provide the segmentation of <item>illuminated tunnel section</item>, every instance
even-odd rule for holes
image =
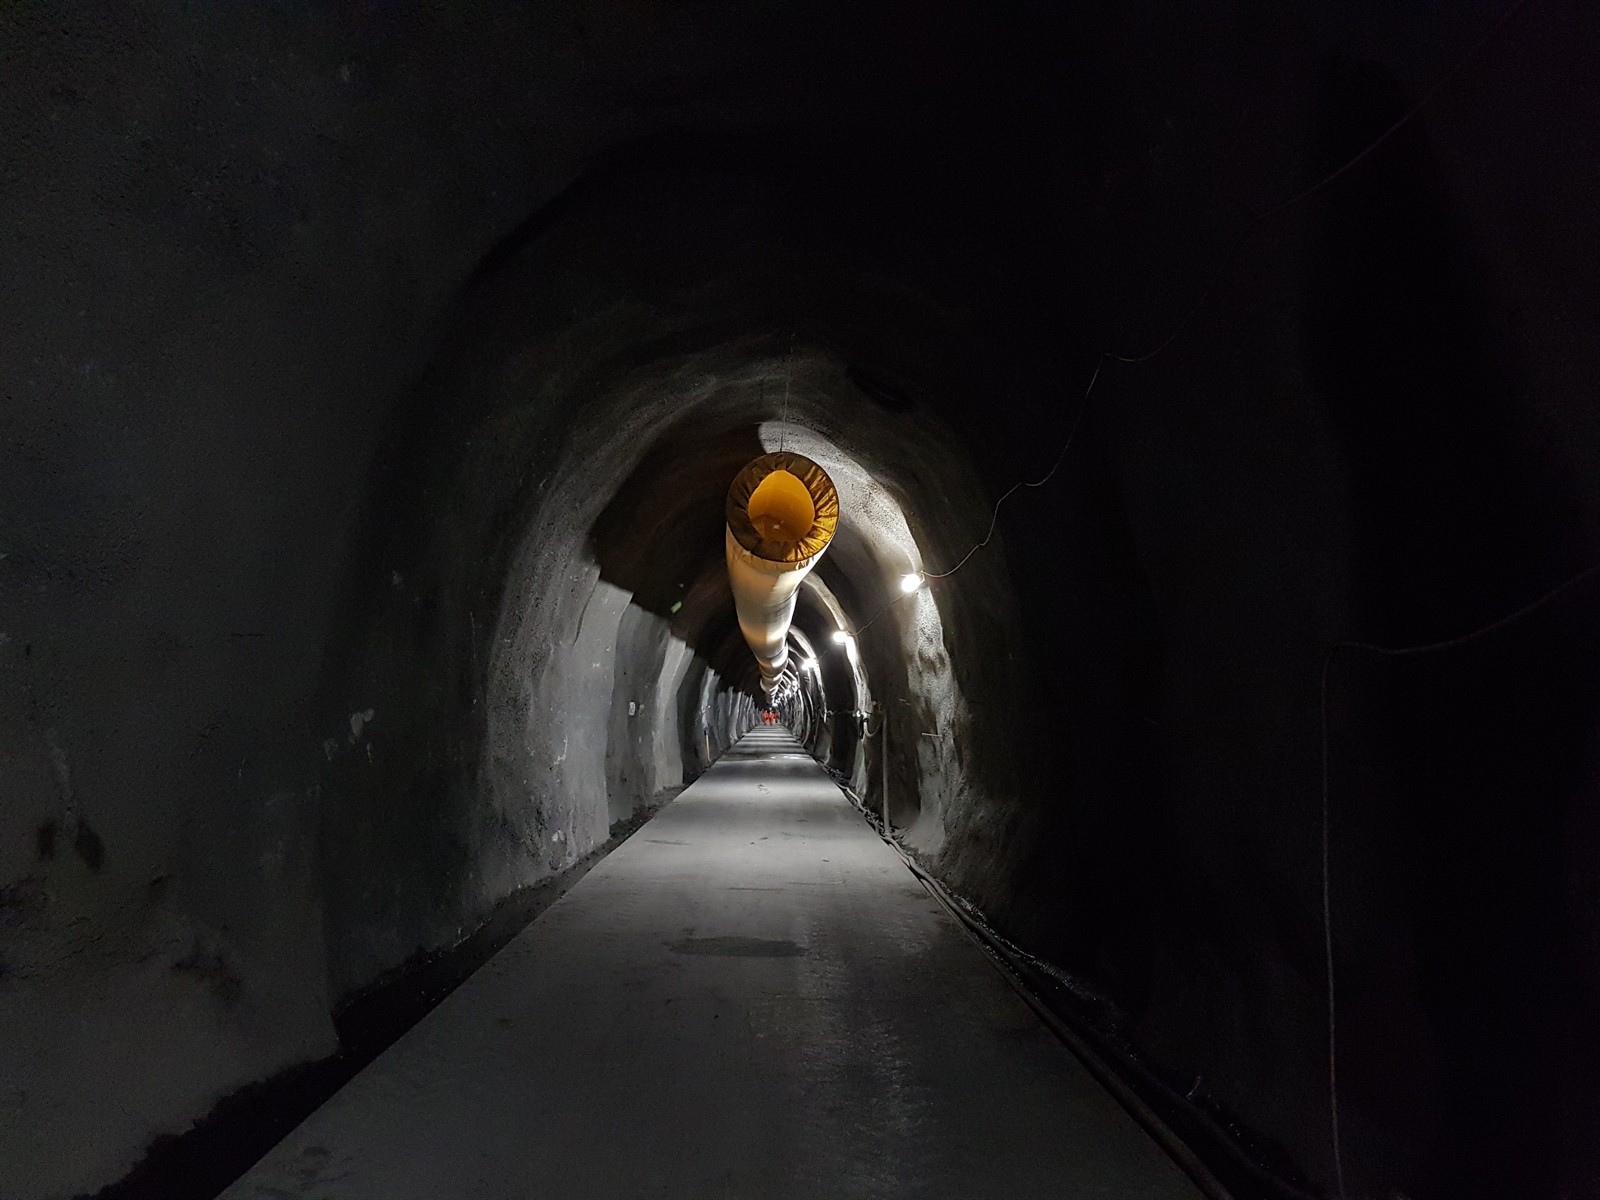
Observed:
[[[905,595],[902,577],[955,559],[988,525],[990,501],[973,465],[928,401],[967,376],[964,346],[917,297],[814,264],[796,273],[796,287],[833,289],[835,317],[778,297],[791,319],[777,320],[769,284],[749,271],[753,253],[718,236],[765,202],[669,178],[699,212],[689,227],[671,215],[684,207],[617,200],[570,214],[558,232],[529,241],[481,282],[462,315],[463,333],[431,376],[429,404],[447,432],[413,431],[422,476],[405,484],[373,589],[372,636],[349,671],[404,699],[385,711],[385,735],[411,747],[403,758],[351,763],[326,825],[335,989],[345,993],[393,966],[395,925],[446,941],[456,918],[578,860],[634,814],[680,789],[757,721],[763,692],[737,623],[724,560],[724,506],[730,483],[752,459],[782,449],[817,462],[837,487],[841,517],[832,543],[798,594],[784,714],[800,740],[876,809],[886,781],[892,821],[913,849],[943,859],[982,888],[996,886],[997,841],[960,833],[1018,803],[1006,741],[1011,666],[1022,652],[1002,553],[978,556],[954,578]],[[652,238],[661,296],[631,277],[628,243]],[[408,861],[456,894],[394,893],[389,883]],[[902,379],[907,403],[886,407],[861,391],[862,377]],[[968,692],[979,685],[990,722],[974,721]],[[430,620],[418,622],[416,595],[432,595]],[[440,852],[460,858],[458,869],[439,871]],[[385,819],[397,810],[426,814],[421,821]]]
[[[1204,504],[1146,509],[1198,460],[1184,435],[1154,451],[1139,421],[1116,427],[1122,466],[1080,450],[1064,487],[1083,518],[1065,542],[1053,508],[1020,504],[1004,537],[965,557],[993,529],[993,503],[1023,458],[1044,465],[1073,421],[1060,378],[1043,378],[1035,418],[988,422],[994,374],[982,338],[924,291],[845,261],[807,219],[808,194],[788,176],[711,176],[649,169],[588,190],[498,254],[462,302],[457,333],[427,379],[420,422],[406,430],[357,657],[333,683],[339,712],[381,680],[385,743],[407,747],[372,764],[337,755],[322,829],[331,989],[348,995],[402,963],[407,946],[448,944],[467,914],[562,870],[699,774],[758,720],[766,698],[734,610],[725,563],[724,505],[730,483],[751,460],[782,449],[819,463],[837,488],[841,518],[832,543],[798,594],[781,713],[795,733],[940,880],[1023,942],[1097,974],[1083,1006],[1189,1061],[1210,1061],[1237,972],[1268,972],[1295,1000],[1261,1018],[1297,1047],[1304,1068],[1272,1079],[1294,1118],[1265,1118],[1261,1091],[1224,1075],[1229,1111],[1251,1112],[1318,1161],[1326,1145],[1325,982],[1315,875],[1316,806],[1236,797],[1223,783],[1260,769],[1315,782],[1315,713],[1299,707],[1319,663],[1304,645],[1287,657],[1262,653],[1256,627],[1309,543],[1287,526],[1255,521],[1284,509],[1231,490],[1261,465],[1220,428],[1206,432],[1217,481]],[[1201,554],[1225,513],[1275,565],[1247,581]],[[1246,761],[1226,750],[1246,708],[1275,747]],[[1167,727],[1171,690],[1211,698],[1185,710],[1197,725],[1176,743]],[[1296,917],[1239,897],[1293,883]],[[1257,859],[1249,831],[1283,821],[1297,833]],[[1387,1112],[1389,1091],[1355,1083],[1351,1111]],[[1199,911],[1234,915],[1192,942],[1185,923]],[[1243,604],[1255,615],[1221,635],[1211,618]],[[1382,1072],[1385,1050],[1370,1040],[1364,1050],[1368,1084]],[[1233,1061],[1254,1061],[1256,1041],[1238,1033]],[[1246,667],[1256,683],[1214,690]],[[1165,791],[1174,771],[1184,779],[1181,802]],[[1180,873],[1160,865],[1203,851]],[[1203,1004],[1186,989],[1210,979]],[[415,596],[434,598],[419,622]]]
[[[607,824],[692,778],[754,723],[767,702],[755,660],[739,630],[722,560],[720,523],[703,519],[725,492],[743,447],[803,449],[839,483],[842,516],[835,544],[798,590],[788,657],[774,705],[798,738],[841,777],[870,792],[882,775],[861,735],[875,700],[891,696],[947,713],[946,731],[961,735],[963,699],[948,670],[937,594],[906,596],[898,580],[923,559],[906,521],[905,508],[935,502],[879,464],[880,475],[832,437],[861,407],[835,358],[804,351],[739,368],[744,376],[699,403],[669,391],[658,400],[671,422],[647,431],[597,410],[598,449],[582,461],[611,464],[614,472],[587,503],[578,490],[595,487],[591,466],[548,485],[528,525],[536,541],[494,638],[488,734],[496,758],[497,806],[509,812],[537,811],[550,795],[575,798],[542,820],[576,854],[604,839]],[[616,663],[610,698],[597,694],[590,714],[571,703],[552,704],[541,691],[582,675],[586,657],[591,670]],[[910,778],[896,802],[896,817],[914,839],[937,845],[943,836],[937,800],[928,806]],[[923,461],[944,462],[939,479],[970,470],[933,423],[922,420]],[[876,686],[864,662],[875,654],[912,665]],[[792,371],[789,421],[778,419],[761,397],[779,390]],[[611,805],[605,813],[585,812],[580,797],[598,795],[604,755]],[[570,556],[549,556],[553,521],[570,520]],[[546,618],[545,607],[566,579],[579,581],[567,606]],[[610,734],[604,741],[582,736],[586,720],[598,724],[603,714]],[[858,645],[834,639],[870,622]],[[601,430],[622,427],[613,442]]]
[[[725,501],[740,470],[773,451],[819,463],[839,493],[838,532],[797,594],[778,709],[803,746],[889,825],[918,866],[1035,961],[1048,993],[1227,1162],[1282,1194],[1465,1200],[1596,1195],[1600,1164],[1600,470],[1596,78],[1588,4],[1302,6],[637,2],[625,4],[375,5],[8,5],[0,109],[5,156],[0,432],[0,1024],[0,1162],[0,1191],[34,1200],[90,1195],[152,1159],[164,1200],[189,1164],[162,1154],[232,1135],[234,1114],[398,1033],[461,970],[716,762],[768,703],[728,585]]]

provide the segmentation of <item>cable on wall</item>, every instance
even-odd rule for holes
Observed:
[[[1514,0],[1493,23],[1487,32],[1418,99],[1399,118],[1349,158],[1310,185],[1280,201],[1250,214],[1189,308],[1168,335],[1147,352],[1128,356],[1104,350],[1097,358],[1073,423],[1050,468],[1037,480],[1018,479],[993,503],[988,531],[950,569],[940,572],[922,572],[926,580],[944,580],[956,574],[978,551],[990,544],[996,532],[1000,508],[1016,491],[1043,487],[1054,478],[1079,432],[1091,397],[1107,362],[1139,366],[1160,356],[1177,340],[1231,271],[1240,251],[1256,228],[1321,193],[1373,154],[1419,115],[1494,40],[1513,16],[1528,4],[1530,0]],[[895,596],[857,630],[858,635],[906,596]],[[784,407],[787,413],[787,382]]]
[[[1328,693],[1331,668],[1339,652],[1348,650],[1395,658],[1423,656],[1459,648],[1495,634],[1538,612],[1572,589],[1600,574],[1600,562],[1570,577],[1525,606],[1469,632],[1443,641],[1404,647],[1388,647],[1354,640],[1340,641],[1329,648],[1323,660],[1320,682],[1321,820],[1321,875],[1324,952],[1327,977],[1327,1034],[1332,1135],[1336,1181],[1341,1199],[1345,1196],[1340,1136],[1337,1079],[1337,1039],[1333,934],[1331,908],[1331,822]]]
[[[1168,335],[1145,354],[1123,355],[1104,350],[1098,357],[1077,415],[1050,470],[1037,481],[1018,480],[994,503],[989,531],[949,571],[924,573],[925,579],[949,578],[993,538],[1000,507],[1018,489],[1043,487],[1055,475],[1080,427],[1091,395],[1106,362],[1140,366],[1158,357],[1176,341],[1231,271],[1238,254],[1256,228],[1321,193],[1373,154],[1419,115],[1456,77],[1488,47],[1514,15],[1527,6],[1530,0],[1514,0],[1465,54],[1423,93],[1401,116],[1349,158],[1310,185],[1280,201],[1250,214],[1192,303]]]
[[[1104,351],[1099,355],[1072,425],[1049,470],[1039,480],[1018,480],[995,500],[987,533],[945,572],[922,572],[926,580],[942,580],[951,577],[994,538],[1000,507],[1017,491],[1045,486],[1056,474],[1077,435],[1105,363],[1141,365],[1158,357],[1177,341],[1233,269],[1241,249],[1259,227],[1330,188],[1405,128],[1495,41],[1513,17],[1529,5],[1529,0],[1513,0],[1480,38],[1397,119],[1352,156],[1308,186],[1278,202],[1250,214],[1171,333],[1143,354],[1125,355]],[[1599,563],[1553,589],[1528,606],[1472,632],[1439,643],[1393,649],[1359,641],[1341,641],[1330,648],[1323,664],[1321,680],[1322,826],[1321,849],[1322,914],[1327,985],[1330,1129],[1337,1193],[1341,1200],[1347,1200],[1338,1115],[1335,974],[1332,938],[1328,771],[1327,688],[1330,667],[1339,650],[1356,650],[1392,657],[1421,655],[1444,651],[1483,638],[1537,611],[1569,589],[1600,572]],[[895,596],[857,630],[858,635],[906,596]]]

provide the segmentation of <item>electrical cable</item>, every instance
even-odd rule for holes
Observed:
[[[1038,481],[1018,480],[995,501],[986,535],[945,572],[922,572],[924,579],[939,580],[950,578],[994,538],[1000,507],[1019,489],[1043,487],[1054,477],[1079,431],[1094,389],[1107,360],[1129,365],[1145,364],[1165,352],[1181,335],[1231,271],[1241,249],[1256,229],[1325,190],[1358,166],[1416,118],[1473,60],[1477,59],[1530,0],[1513,0],[1480,38],[1396,120],[1353,155],[1307,187],[1277,203],[1251,213],[1192,304],[1166,338],[1145,354],[1121,355],[1106,351],[1100,354],[1069,432],[1049,470]],[[1330,665],[1339,649],[1357,649],[1388,656],[1406,656],[1436,652],[1468,643],[1516,621],[1543,606],[1565,590],[1600,571],[1600,564],[1569,580],[1524,609],[1463,636],[1430,645],[1395,649],[1359,642],[1341,642],[1330,649],[1323,665],[1321,686],[1322,756],[1322,901],[1328,1000],[1330,1124],[1336,1183],[1341,1200],[1346,1197],[1338,1117],[1334,965],[1333,961],[1329,845],[1327,714],[1327,679]],[[862,632],[905,596],[897,596],[856,631]]]
[[[1250,214],[1195,299],[1171,332],[1150,351],[1136,355],[1121,355],[1104,350],[1099,356],[1075,420],[1050,470],[1037,481],[1020,480],[1007,489],[994,504],[989,528],[983,539],[972,547],[953,567],[943,572],[923,572],[925,579],[946,579],[964,566],[974,553],[990,543],[995,531],[1000,507],[1018,489],[1041,487],[1053,477],[1064,458],[1082,422],[1090,396],[1106,361],[1130,365],[1146,364],[1166,351],[1180,336],[1230,271],[1239,252],[1257,227],[1319,194],[1356,167],[1410,123],[1497,37],[1509,20],[1531,0],[1513,0],[1482,36],[1394,122],[1345,161],[1307,187],[1274,204]]]
[[[1151,350],[1139,355],[1122,355],[1104,350],[1098,357],[1072,425],[1049,470],[1037,480],[1017,480],[993,503],[988,531],[946,572],[921,572],[926,580],[942,580],[955,575],[976,553],[991,542],[996,531],[1000,508],[1012,495],[1023,488],[1036,489],[1048,484],[1061,466],[1081,426],[1096,385],[1106,362],[1137,365],[1149,362],[1167,350],[1185,330],[1229,272],[1238,253],[1257,226],[1315,196],[1357,166],[1414,119],[1486,47],[1516,12],[1525,7],[1529,0],[1514,0],[1481,38],[1400,117],[1362,149],[1309,186],[1283,200],[1250,215],[1195,300],[1169,334]],[[889,609],[905,598],[896,596],[856,630],[859,635]],[[786,380],[784,413],[787,421],[788,386]]]
[[[1065,441],[1048,471],[1036,481],[1020,480],[1012,485],[994,504],[989,527],[982,540],[972,547],[955,566],[944,572],[922,572],[924,579],[944,579],[954,574],[980,549],[988,545],[996,530],[1000,506],[1013,494],[1023,488],[1039,488],[1049,483],[1061,465],[1077,433],[1087,409],[1089,400],[1100,375],[1105,355],[1096,365],[1083,395],[1077,415]]]
[[[1339,1122],[1337,1078],[1337,1043],[1334,954],[1331,903],[1331,840],[1330,759],[1328,708],[1328,685],[1333,662],[1341,650],[1357,650],[1385,657],[1414,657],[1455,649],[1492,635],[1537,612],[1583,582],[1600,575],[1600,562],[1563,581],[1530,603],[1509,614],[1459,636],[1431,643],[1399,648],[1352,640],[1338,642],[1329,648],[1323,660],[1320,683],[1321,822],[1321,878],[1324,951],[1327,980],[1328,1045],[1331,1129],[1336,1181],[1341,1199],[1345,1196]]]
[[[1182,1109],[1188,1118],[1205,1127],[1216,1145],[1250,1176],[1285,1200],[1315,1200],[1319,1198],[1271,1174],[1244,1151],[1230,1131],[1126,1053],[1108,1045],[1103,1035],[1063,1015],[1029,982],[1037,976],[1055,979],[1061,973],[1054,967],[1012,943],[917,863],[893,834],[884,832],[882,820],[848,784],[835,777],[836,785],[910,871],[992,960],[1005,980],[1102,1085],[1177,1163],[1209,1200],[1231,1200],[1232,1193],[1144,1099],[1139,1087],[1160,1095],[1166,1103]],[[1121,1070],[1129,1071],[1139,1082],[1136,1088],[1123,1078]],[[1121,1069],[1109,1065],[1112,1058],[1121,1064]]]

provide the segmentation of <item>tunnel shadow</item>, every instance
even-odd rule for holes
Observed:
[[[723,752],[722,733],[705,707],[702,685],[708,672],[720,677],[721,690],[750,693],[750,687],[734,678],[741,660],[730,648],[729,632],[737,635],[732,596],[727,582],[723,542],[725,494],[733,478],[744,465],[764,452],[756,423],[729,421],[727,396],[709,406],[697,406],[671,424],[656,438],[590,527],[586,547],[602,582],[629,594],[629,607],[623,622],[632,638],[659,641],[673,639],[687,646],[692,657],[667,703],[677,719],[677,751],[683,764],[683,783],[690,783]],[[608,779],[615,796],[629,793],[629,775],[638,768],[621,711],[613,715],[618,753],[608,754]],[[649,712],[646,721],[659,721],[664,714]]]
[[[714,646],[706,635],[717,611],[691,611],[710,602],[721,608],[717,589],[696,588],[706,578],[724,579],[724,504],[728,488],[739,469],[765,452],[756,423],[707,429],[714,416],[695,415],[675,421],[651,447],[596,520],[589,533],[589,549],[604,581],[631,594],[633,603],[660,619],[699,655],[713,661]],[[722,587],[728,613],[732,611],[731,593]]]
[[[1342,1023],[1339,1071],[1356,1134],[1346,1167],[1420,1198],[1552,1197],[1562,1193],[1563,1129],[1597,1120],[1592,1087],[1572,1086],[1571,1057],[1594,1061],[1594,1039],[1576,1018],[1575,942],[1562,892],[1566,808],[1583,789],[1572,751],[1598,700],[1580,664],[1594,662],[1595,646],[1569,631],[1528,642],[1522,655],[1487,650],[1408,670],[1352,666],[1362,712],[1336,704],[1330,739],[1365,784],[1337,789],[1334,886],[1349,908],[1336,914]],[[1456,224],[1421,122],[1411,122],[1329,194],[1306,267],[1308,365],[1341,453],[1351,511],[1354,616],[1362,637],[1394,646],[1436,641],[1515,610],[1571,569],[1572,557],[1532,453],[1519,454],[1517,367],[1492,273]],[[1327,163],[1341,162],[1405,112],[1408,100],[1384,69],[1335,61],[1324,78],[1316,148]]]

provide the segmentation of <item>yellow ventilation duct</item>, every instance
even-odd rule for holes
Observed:
[[[787,664],[787,635],[795,607],[798,587],[831,542],[839,519],[838,493],[826,472],[816,462],[797,454],[779,452],[762,456],[748,463],[733,481],[726,500],[726,559],[740,630],[759,663],[764,690],[771,692]]]

